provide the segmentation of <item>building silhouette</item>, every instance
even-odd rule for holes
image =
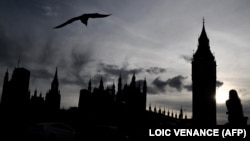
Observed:
[[[103,79],[101,77],[100,81],[99,86],[92,89],[92,84],[90,79],[88,86],[88,87],[89,88],[80,90],[80,94],[79,98],[78,107],[84,114],[99,117],[101,116],[98,116],[103,114],[102,120],[106,115],[108,120],[113,118],[108,116],[113,115],[119,112],[128,113],[126,114],[133,115],[132,119],[141,115],[141,113],[146,111],[146,106],[147,88],[146,79],[144,80],[142,85],[138,83],[137,84],[135,75],[132,76],[132,79],[130,85],[126,84],[123,87],[122,80],[121,74],[118,79],[118,88],[116,93],[115,84],[109,87],[105,88],[104,87]]]
[[[57,74],[57,68],[56,70],[54,78],[51,84],[51,88],[50,89],[47,93],[45,99],[42,95],[42,92],[38,97],[37,90],[35,90],[33,95],[31,95],[31,93],[29,89],[30,71],[24,68],[15,68],[12,74],[12,76],[10,80],[9,81],[9,76],[8,69],[6,72],[4,78],[3,86],[2,90],[1,107],[3,110],[8,111],[26,111],[24,112],[30,111],[28,110],[35,111],[44,112],[45,108],[48,111],[53,111],[60,110],[60,103],[61,97],[59,89],[59,84]]]
[[[39,114],[44,114],[45,106],[45,101],[43,95],[42,97],[42,93],[39,94],[39,96],[37,90],[35,90],[33,95],[31,97],[29,103],[29,109],[32,113]]]
[[[60,122],[65,123],[73,127],[76,132],[76,140],[83,140],[87,138],[107,140],[105,139],[115,138],[125,140],[140,140],[140,137],[148,137],[148,129],[180,128],[179,127],[191,128],[194,126],[199,126],[203,127],[216,125],[216,102],[215,98],[216,92],[216,63],[215,58],[210,49],[209,40],[206,33],[204,19],[202,29],[198,42],[198,47],[196,51],[193,55],[192,66],[192,88],[193,86],[192,98],[193,114],[190,120],[181,106],[179,111],[169,110],[162,106],[158,106],[151,107],[151,103],[147,106],[147,83],[146,78],[141,81],[137,81],[134,72],[129,84],[123,82],[121,73],[119,76],[117,82],[109,86],[105,86],[102,76],[100,79],[99,85],[94,87],[90,78],[87,88],[80,90],[78,106],[67,109],[60,108],[61,96],[59,88],[58,72],[57,67],[49,90],[44,96],[36,90],[31,94],[29,87],[30,71],[24,68],[15,68],[10,79],[8,69],[5,74],[2,91],[2,97],[0,105],[1,118],[0,123],[0,129],[12,136],[26,135],[30,126],[45,122]],[[230,98],[226,103],[229,122],[227,125],[247,125],[247,117],[244,116],[242,106],[236,92],[230,91]],[[36,136],[34,140],[38,139]]]
[[[215,58],[211,52],[208,38],[205,30],[205,26],[204,19],[203,20],[203,25],[202,30],[200,36],[198,40],[198,48],[196,51],[193,56],[192,65],[192,85],[193,89],[192,94],[192,110],[193,114],[192,116],[194,125],[216,125],[216,101],[215,97],[216,93],[216,63]]]
[[[5,74],[2,92],[2,96],[1,103],[2,107],[9,110],[19,110],[27,108],[30,95],[29,94],[29,85],[30,75],[30,71],[24,68],[18,68],[20,67],[16,68],[15,68],[12,74],[12,76],[10,80],[7,79],[9,79],[8,75],[8,69],[7,72]]]
[[[46,109],[50,110],[51,111],[61,110],[60,109],[60,105],[61,97],[59,89],[59,85],[57,73],[57,67],[56,70],[53,80],[51,84],[51,88],[46,95],[45,99],[45,103]]]

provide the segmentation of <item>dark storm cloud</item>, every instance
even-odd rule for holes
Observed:
[[[157,77],[154,81],[153,79],[152,85],[153,83],[153,86],[157,87],[155,88],[162,92],[165,92],[165,89],[168,84],[168,82],[166,81],[160,80],[160,77]]]
[[[107,64],[103,63],[100,63],[101,70],[102,70],[107,73],[115,75],[123,74],[127,75],[128,74],[133,74],[133,73],[137,74],[141,73],[146,72],[150,74],[158,74],[165,73],[167,69],[158,67],[142,68],[129,69],[128,70],[127,65],[122,65],[124,66],[120,67],[116,65]]]
[[[183,81],[188,77],[181,76],[183,75],[179,75],[177,76],[176,76],[172,78],[170,78],[166,80],[161,80],[160,77],[157,77],[157,78],[153,80],[152,84],[155,89],[154,91],[153,89],[150,91],[155,92],[159,91],[157,92],[161,93],[159,92],[165,92],[167,90],[167,86],[172,87],[170,88],[174,88],[178,91],[182,91],[183,88],[189,90],[189,87],[188,86],[183,84]]]
[[[176,76],[167,80],[169,86],[175,88],[179,91],[181,91],[183,87],[183,80],[187,78],[188,77],[186,77],[179,75],[177,76]]]

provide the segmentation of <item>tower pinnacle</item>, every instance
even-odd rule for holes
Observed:
[[[199,43],[204,42],[202,43],[207,43],[208,47],[209,45],[209,40],[206,33],[205,28],[205,18],[203,17],[202,23],[203,21],[202,31],[199,38]]]

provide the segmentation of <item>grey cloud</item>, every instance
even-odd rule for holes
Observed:
[[[106,73],[111,75],[118,76],[121,74],[123,79],[125,80],[123,81],[127,81],[129,77],[129,75],[134,74],[132,73],[138,74],[148,72],[146,73],[152,74],[156,74],[165,73],[166,71],[166,69],[165,68],[155,67],[143,68],[128,69],[128,65],[125,63],[122,67],[116,66],[118,65],[113,65],[104,63],[100,63],[99,66],[100,66],[99,71],[99,72],[103,72],[102,71]]]
[[[166,71],[166,69],[165,68],[155,67],[149,67],[151,68],[144,70],[150,74],[156,74],[165,73]]]
[[[180,57],[186,61],[186,62],[191,63],[192,61],[192,56],[188,55],[181,55]]]
[[[174,88],[178,91],[182,91],[183,88],[189,90],[189,89],[188,85],[184,85],[183,82],[187,77],[181,76],[183,75],[180,75],[176,76],[172,78],[170,78],[166,80],[161,80],[160,77],[158,77],[155,79],[154,79],[152,83],[153,87],[154,88],[157,90],[150,90],[153,92],[158,92],[158,93],[167,91],[167,86]]]
[[[54,74],[53,74],[47,70],[45,69],[32,69],[30,70],[31,74],[31,78],[32,77],[39,79],[49,79],[53,78]]]
[[[188,91],[192,91],[192,84],[188,85],[184,85],[184,88]]]
[[[218,88],[222,86],[223,84],[223,82],[218,80],[216,82],[216,87]]]
[[[160,77],[158,77],[152,82],[153,86],[154,86],[162,92],[166,91],[165,90],[165,88],[168,84],[168,81],[166,81],[160,80]]]
[[[183,87],[183,80],[187,78],[188,77],[186,77],[179,75],[177,76],[176,76],[167,80],[169,86],[170,86],[177,89],[179,91],[181,91]]]

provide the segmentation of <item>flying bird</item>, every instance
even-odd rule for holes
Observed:
[[[60,28],[65,26],[75,21],[80,20],[81,22],[87,26],[88,23],[88,19],[91,18],[102,18],[110,16],[112,14],[108,14],[92,13],[88,13],[84,14],[81,14],[83,15],[72,18],[61,24],[53,28]]]

